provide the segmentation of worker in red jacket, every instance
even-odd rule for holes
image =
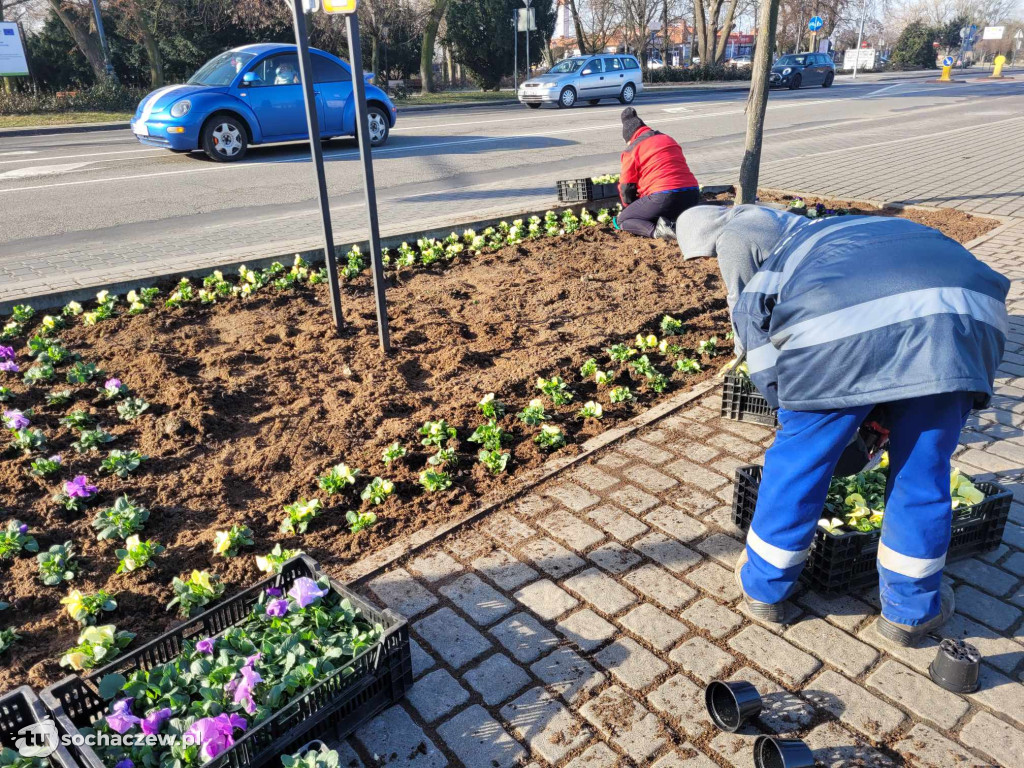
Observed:
[[[680,214],[700,201],[699,183],[689,168],[680,146],[674,139],[647,126],[631,106],[622,111],[623,137],[628,146],[621,156],[621,171],[619,188],[623,209],[614,221],[616,228],[647,237],[675,238],[674,224]]]

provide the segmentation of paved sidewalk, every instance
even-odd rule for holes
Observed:
[[[752,765],[752,745],[757,732],[804,738],[825,766],[1014,766],[1024,753],[1024,590],[1024,218],[975,247],[975,253],[1015,280],[1011,296],[1011,336],[992,407],[972,418],[955,459],[963,471],[1008,485],[1016,496],[1002,546],[982,556],[949,564],[946,571],[958,594],[958,613],[942,633],[977,645],[985,659],[978,693],[960,697],[937,688],[926,676],[937,642],[912,650],[895,648],[876,633],[877,592],[829,598],[806,590],[792,601],[794,622],[784,629],[757,623],[746,614],[731,572],[744,538],[729,516],[735,467],[760,462],[773,431],[718,418],[719,395],[707,396],[562,474],[521,500],[499,509],[472,527],[450,535],[363,585],[365,594],[410,618],[415,684],[406,700],[361,729],[345,748],[350,765],[503,767],[508,766],[703,768]],[[714,730],[703,709],[703,687],[710,679],[745,679],[755,684],[765,698],[765,710],[755,727],[735,736]]]

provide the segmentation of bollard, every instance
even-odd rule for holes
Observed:
[[[994,61],[994,68],[991,77],[993,78],[1002,79],[1002,69],[1006,61],[1006,57],[1003,55],[998,55]]]
[[[951,74],[952,66],[948,65],[942,67],[942,72],[941,76],[938,80],[941,82],[951,82]]]

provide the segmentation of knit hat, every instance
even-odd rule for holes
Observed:
[[[635,109],[631,107],[626,107],[621,114],[621,118],[623,129],[623,137],[625,142],[629,143],[635,133],[646,125],[639,117]]]
[[[676,224],[677,239],[684,258],[717,257],[717,241],[736,208],[728,206],[698,205],[685,210],[678,218]]]

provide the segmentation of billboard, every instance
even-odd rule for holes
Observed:
[[[842,70],[852,70],[856,64],[857,69],[873,69],[876,64],[876,50],[872,48],[863,48],[859,49],[847,49],[844,54]]]
[[[0,22],[0,76],[28,76],[29,72],[27,60],[18,24],[11,22]]]
[[[984,28],[982,39],[985,40],[1000,40],[1004,37],[1005,27],[1003,26],[988,26]]]

